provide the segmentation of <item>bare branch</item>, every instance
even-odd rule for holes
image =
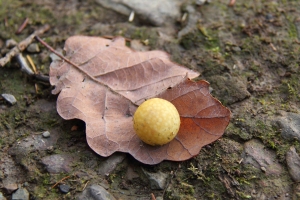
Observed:
[[[16,34],[20,34],[25,28],[27,25],[29,21],[29,17],[28,19],[27,17],[21,25],[16,32]]]
[[[22,41],[15,47],[8,52],[5,57],[1,58],[0,61],[0,66],[4,67],[12,58],[13,57],[15,56],[26,49],[29,44],[31,44],[34,39],[35,36],[40,35],[49,30],[50,28],[49,24],[45,25],[41,28],[37,30],[28,37]]]

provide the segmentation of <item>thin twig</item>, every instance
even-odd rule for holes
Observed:
[[[77,68],[77,65],[71,61],[66,58],[54,49],[44,41],[38,36],[35,36],[35,39],[48,49],[56,55],[63,60],[64,60],[68,63],[72,65],[75,65]]]
[[[37,70],[35,65],[33,61],[29,55],[26,55],[26,57],[30,64],[35,74],[37,74]]]
[[[155,196],[152,192],[151,195],[151,200],[156,200]]]
[[[44,75],[40,74],[34,74],[33,77],[38,80],[44,82],[49,83],[49,76]]]
[[[21,71],[25,72],[28,75],[35,78],[36,79],[43,82],[49,83],[49,76],[44,75],[40,74],[36,74],[38,73],[32,71],[32,70],[29,66],[26,60],[23,56],[22,54],[18,54],[17,56],[16,54],[16,58],[19,63],[21,67]],[[29,61],[30,63],[30,60]]]
[[[51,189],[52,189],[58,185],[58,184],[67,179],[71,177],[72,176],[67,176],[63,178],[52,186]]]
[[[16,34],[20,34],[25,28],[27,25],[29,21],[29,17],[28,19],[27,17],[21,25],[16,32]]]
[[[45,25],[39,29],[37,30],[32,34],[28,37],[22,41],[15,47],[8,52],[4,57],[0,59],[0,66],[4,67],[11,59],[11,58],[15,56],[27,48],[28,45],[31,44],[35,36],[41,35],[42,34],[51,28],[50,27],[47,23],[47,25]]]
[[[38,94],[40,89],[39,88],[38,84],[35,83],[34,87],[35,85],[35,89],[37,95]]]
[[[8,21],[6,16],[4,19],[4,23],[5,27],[8,27]]]
[[[277,48],[272,44],[274,43],[270,43],[271,48],[275,51],[277,51]]]
[[[84,191],[86,187],[89,182],[90,181],[87,181],[84,186],[82,190],[83,191]]]

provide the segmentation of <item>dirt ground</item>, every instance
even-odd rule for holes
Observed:
[[[116,155],[124,158],[109,175],[101,175],[101,166],[107,159],[95,154],[86,143],[84,122],[77,120],[63,120],[55,110],[56,96],[51,94],[52,88],[49,83],[32,78],[20,70],[18,62],[14,59],[5,66],[0,68],[0,92],[14,95],[18,102],[12,106],[3,99],[0,99],[0,170],[1,192],[7,199],[11,199],[15,184],[26,189],[30,195],[30,199],[74,199],[87,186],[93,184],[101,185],[117,199],[151,199],[151,193],[156,197],[169,199],[300,199],[300,186],[291,174],[286,155],[292,146],[300,153],[300,138],[287,139],[283,137],[279,119],[285,119],[286,113],[295,113],[298,120],[300,109],[300,0],[279,0],[245,1],[237,0],[231,8],[226,0],[215,0],[200,6],[193,1],[186,1],[181,7],[182,14],[188,13],[188,6],[194,7],[194,12],[189,14],[197,19],[195,26],[191,26],[185,34],[178,36],[178,32],[188,26],[188,21],[177,19],[168,25],[157,27],[136,16],[133,22],[128,22],[128,17],[102,7],[93,0],[82,1],[78,0],[57,1],[43,0],[0,0],[0,45],[2,57],[10,50],[4,46],[8,38],[19,42],[46,23],[52,28],[40,37],[55,49],[62,49],[66,39],[73,35],[114,36],[120,35],[127,38],[142,41],[150,51],[156,49],[167,51],[171,55],[173,60],[189,68],[199,71],[201,75],[198,80],[203,79],[210,82],[213,95],[232,111],[232,119],[222,138],[203,148],[198,156],[183,162],[164,161],[158,165],[150,166],[141,164],[129,155],[120,153]],[[24,51],[24,55],[30,55],[40,74],[48,75],[51,52],[36,42],[41,50],[38,54]],[[43,158],[52,155],[58,155],[70,159],[59,173],[51,173],[44,163]],[[167,182],[163,189],[150,189],[149,180],[143,171],[167,174]],[[51,188],[55,183],[64,178],[63,182],[72,188],[67,194],[63,194],[58,187]],[[251,154],[247,149],[249,144],[258,149],[262,146],[262,153],[249,160],[247,156]],[[26,17],[30,20],[20,35],[14,34]],[[39,143],[43,141],[41,133],[49,130],[51,137],[44,146]],[[270,159],[276,169],[260,163],[259,159],[266,161]]]

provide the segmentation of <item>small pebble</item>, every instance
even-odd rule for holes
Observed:
[[[33,43],[31,44],[27,47],[27,51],[31,53],[36,53],[40,52],[40,49],[38,45],[39,44]]]
[[[59,185],[59,188],[61,192],[66,194],[67,193],[69,192],[70,188],[70,186],[64,184],[60,184],[62,185]]]
[[[9,94],[2,94],[2,97],[8,102],[12,105],[16,104],[17,100],[16,99],[13,95]]]
[[[269,13],[265,16],[266,20],[270,21],[274,19],[274,16],[270,13]]]
[[[52,53],[49,55],[53,63],[53,61],[58,61],[62,60],[60,57],[53,53]],[[63,54],[63,50],[61,49],[56,49],[56,51],[62,54]]]
[[[232,46],[232,50],[235,52],[240,52],[241,50],[241,48],[237,46],[233,47]]]
[[[196,0],[195,4],[196,2],[196,5],[200,6],[206,3],[208,1],[204,0]]]
[[[29,200],[29,192],[24,188],[19,188],[17,191],[12,194],[12,198],[10,199],[15,200]]]
[[[116,200],[106,189],[99,185],[92,185],[90,186],[89,186],[83,191],[81,195],[78,196],[77,200],[101,200],[103,199]]]
[[[151,190],[152,189],[164,189],[166,185],[168,176],[169,175],[165,173],[158,171],[160,172],[152,173],[147,171],[143,169],[142,170],[149,180]]]
[[[42,136],[45,138],[49,138],[50,136],[50,132],[48,131],[44,131],[46,132],[43,132]]]
[[[54,147],[53,146],[49,146],[48,148],[47,146],[47,151],[48,153],[52,153],[54,151]]]
[[[18,44],[15,40],[11,39],[7,39],[9,40],[6,40],[5,45],[7,48],[11,48],[17,45]]]
[[[4,182],[3,187],[8,194],[10,194],[17,190],[18,189],[18,185],[15,183],[5,183]]]
[[[286,156],[286,160],[289,173],[292,179],[296,182],[300,182],[300,157],[296,151],[295,147],[292,146],[288,152],[287,152]]]

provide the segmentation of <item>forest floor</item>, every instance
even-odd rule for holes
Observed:
[[[30,199],[73,199],[82,194],[83,190],[93,185],[100,185],[116,199],[209,199],[300,199],[300,52],[300,0],[290,0],[236,1],[231,7],[228,0],[214,0],[199,6],[201,1],[186,1],[179,6],[180,17],[167,20],[159,24],[136,15],[131,23],[128,16],[103,7],[94,0],[81,1],[75,0],[62,1],[38,0],[8,1],[0,0],[0,38],[1,58],[10,50],[6,45],[7,39],[13,39],[18,43],[45,24],[49,24],[51,28],[40,37],[57,50],[62,49],[67,38],[74,35],[111,36],[120,36],[140,42],[137,48],[152,50],[162,50],[168,52],[175,62],[201,73],[197,80],[204,79],[210,83],[212,94],[231,110],[232,118],[223,136],[215,142],[204,147],[197,156],[182,162],[164,161],[154,166],[142,164],[126,153],[117,153],[105,159],[92,151],[86,142],[84,121],[76,120],[63,120],[56,111],[56,96],[51,94],[52,86],[48,83],[33,78],[22,72],[16,59],[12,59],[8,64],[0,68],[0,94],[12,94],[18,101],[13,106],[0,97],[0,198],[14,199],[17,192],[25,198],[28,192]],[[31,57],[40,74],[48,75],[51,61],[49,50],[34,40],[32,46],[41,50],[25,50],[22,55]],[[21,34],[14,34],[26,17],[30,20]],[[42,136],[46,131],[50,132],[50,138]],[[163,185],[155,186],[151,181],[159,182]]]

